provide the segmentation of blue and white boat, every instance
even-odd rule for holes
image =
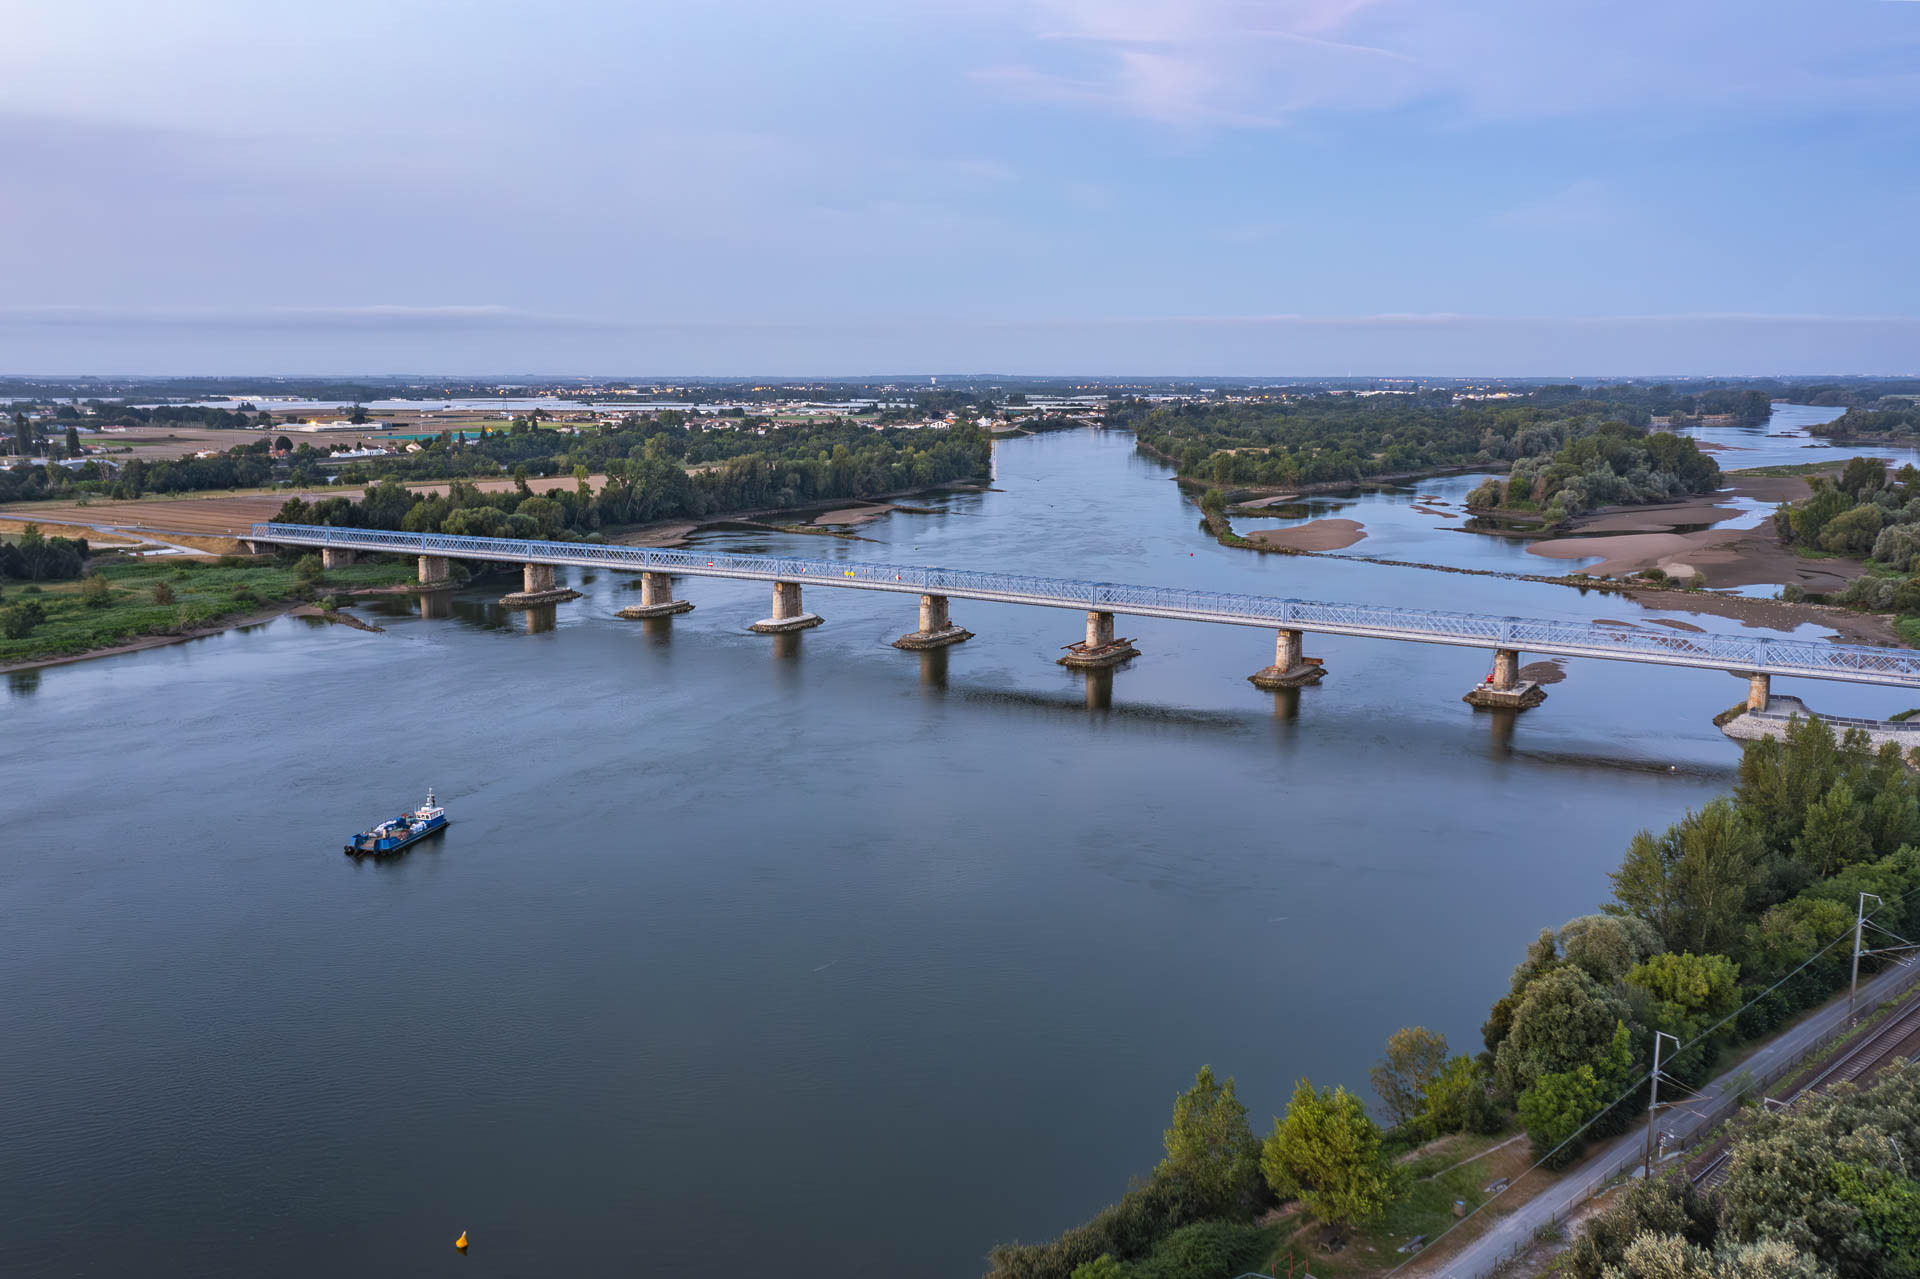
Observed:
[[[430,788],[424,805],[354,836],[344,849],[346,854],[354,856],[382,856],[396,853],[444,828],[449,821],[444,808],[437,805],[434,791]]]

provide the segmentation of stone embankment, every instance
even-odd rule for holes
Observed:
[[[1920,719],[1906,721],[1878,720],[1824,715],[1811,711],[1799,698],[1781,695],[1768,697],[1764,710],[1745,709],[1719,725],[1725,735],[1736,740],[1750,741],[1768,737],[1783,739],[1790,723],[1795,719],[1819,718],[1839,735],[1853,728],[1864,731],[1875,749],[1891,741],[1910,759],[1915,748],[1920,748]]]

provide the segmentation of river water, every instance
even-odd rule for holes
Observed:
[[[506,614],[489,602],[511,584],[488,578],[428,611],[362,609],[383,634],[287,619],[189,644],[13,677],[6,695],[0,789],[0,1273],[11,1275],[277,1273],[977,1275],[996,1240],[1045,1237],[1091,1213],[1153,1164],[1172,1100],[1203,1062],[1232,1075],[1262,1128],[1301,1077],[1358,1087],[1391,1030],[1424,1022],[1464,1051],[1531,934],[1596,906],[1632,832],[1669,822],[1729,784],[1737,750],[1708,721],[1745,690],[1722,674],[1576,662],[1543,707],[1515,718],[1462,705],[1490,656],[1467,650],[1309,637],[1330,678],[1298,695],[1258,693],[1244,677],[1272,659],[1272,637],[1256,630],[1122,618],[1144,655],[1106,680],[1054,664],[1084,625],[1072,612],[953,602],[975,640],[941,654],[900,653],[887,642],[914,625],[912,597],[809,590],[825,627],[774,639],[743,630],[769,610],[761,584],[686,581],[697,612],[658,624],[614,619],[637,595],[626,577],[575,573],[585,598],[544,613]],[[1125,435],[1075,431],[998,443],[996,489],[861,527],[862,541],[725,531],[698,544],[1540,616],[1652,620],[1633,604],[1550,585],[1228,550],[1197,533],[1197,511]],[[452,811],[451,829],[391,864],[355,864],[337,851],[348,834],[417,801],[430,784]],[[1868,690],[1782,685],[1839,714],[1901,709]]]

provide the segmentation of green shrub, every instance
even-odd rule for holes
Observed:
[[[336,596],[328,595],[317,601],[319,608],[326,612],[336,612],[340,607],[340,601]]]
[[[1146,1261],[1129,1268],[1136,1279],[1229,1279],[1243,1272],[1256,1260],[1261,1249],[1261,1236],[1255,1228],[1227,1221],[1202,1221],[1179,1228],[1160,1241]]]
[[[9,639],[23,639],[45,618],[45,611],[37,601],[29,600],[0,609],[0,634]]]
[[[172,587],[166,582],[162,581],[155,584],[152,589],[153,601],[159,605],[166,605],[174,603],[176,597]]]
[[[322,578],[323,568],[321,559],[317,554],[309,553],[300,557],[295,564],[296,577],[302,582],[310,584],[319,582]]]
[[[81,599],[86,606],[92,608],[100,608],[108,606],[112,601],[112,594],[110,586],[106,578],[94,573],[83,580],[79,594]]]

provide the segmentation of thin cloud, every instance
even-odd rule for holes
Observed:
[[[373,305],[353,306],[274,306],[262,307],[18,306],[0,307],[0,327],[15,329],[60,328],[127,330],[388,330],[409,332],[472,329],[603,329],[611,327],[606,321],[536,313],[498,305]]]

